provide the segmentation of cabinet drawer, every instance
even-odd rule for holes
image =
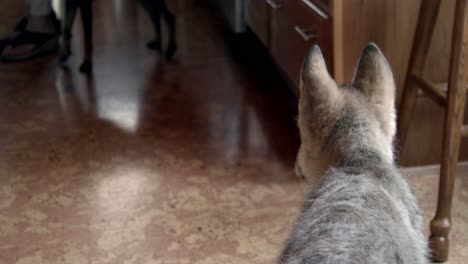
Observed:
[[[332,47],[331,38],[331,26],[330,19],[324,17],[317,13],[309,7],[303,4],[302,0],[284,0],[281,7],[275,10],[272,14],[272,33],[271,52],[275,60],[288,76],[295,86],[298,88],[301,69],[305,57],[313,45],[318,44],[321,48],[330,71],[332,69],[331,64],[332,61],[331,56]]]
[[[245,15],[246,23],[257,36],[263,44],[268,48],[270,44],[270,8],[266,0],[246,0],[245,5]]]
[[[330,0],[301,0],[302,4],[307,6],[316,12],[316,13],[321,15],[322,16],[328,16],[330,12]]]

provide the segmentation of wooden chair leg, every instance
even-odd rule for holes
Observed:
[[[418,88],[412,83],[412,75],[422,76],[426,59],[430,46],[441,2],[441,0],[426,0],[421,5],[414,37],[413,42],[410,60],[408,66],[408,68],[399,110],[398,126],[398,138],[400,146],[404,146],[408,129],[411,122],[411,116],[416,100]]]
[[[451,214],[452,198],[454,182],[461,138],[461,133],[468,81],[467,51],[466,47],[468,43],[468,22],[465,16],[465,9],[467,0],[458,0],[456,6],[456,11],[453,34],[448,87],[448,101],[445,118],[443,145],[441,169],[437,209],[435,217],[431,222],[431,235],[429,240],[432,253],[432,260],[438,262],[442,262],[446,261],[448,257],[449,245],[448,237],[451,226]]]

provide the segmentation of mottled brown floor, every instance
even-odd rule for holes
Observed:
[[[232,39],[224,32],[222,24],[201,1],[178,1],[170,2],[177,15],[179,49],[176,62],[167,63],[155,53],[145,49],[145,42],[152,37],[148,19],[133,1],[97,1],[95,5],[95,72],[89,79],[76,72],[81,57],[80,28],[76,27],[75,55],[68,70],[58,68],[54,56],[19,64],[0,64],[0,263],[135,263],[162,264],[273,263],[301,204],[304,188],[292,171],[298,140],[295,125],[295,100],[275,73],[256,58],[261,56],[232,45]],[[468,257],[468,172],[457,178],[452,239],[451,263],[463,263]],[[435,202],[436,174],[424,172],[411,178],[424,207],[427,222],[432,215]]]

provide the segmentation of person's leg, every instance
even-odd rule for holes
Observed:
[[[84,61],[80,67],[80,71],[84,73],[89,73],[92,69],[92,26],[93,22],[92,17],[92,0],[81,0],[81,14],[83,27],[84,37],[84,49],[85,47]]]
[[[0,60],[5,61],[16,61],[29,59],[33,57],[43,55],[57,50],[59,46],[58,43],[58,37],[60,30],[60,25],[56,18],[52,8],[50,0],[28,0],[28,14],[26,19],[22,21],[21,26],[16,28],[14,33],[12,33],[10,38],[8,38],[8,42],[1,51]]]
[[[167,49],[165,54],[168,59],[171,59],[175,53],[176,49],[176,42],[175,21],[175,17],[172,13],[167,7],[165,0],[156,0],[158,6],[162,15],[166,22],[169,28],[169,38],[168,49]]]
[[[63,20],[62,41],[63,39],[62,44],[60,57],[59,59],[60,63],[64,63],[69,57],[71,53],[71,39],[72,35],[71,33],[73,25],[76,15],[76,13],[78,6],[77,0],[66,0],[65,3],[65,16]]]
[[[161,48],[162,39],[161,36],[161,24],[160,22],[161,18],[161,14],[160,9],[157,4],[155,0],[138,0],[139,2],[148,14],[150,17],[151,21],[152,21],[155,34],[155,39],[147,43],[148,48],[158,50],[162,49]]]
[[[53,12],[52,8],[52,4],[50,0],[27,0],[28,8],[28,15],[33,16],[45,16],[49,15]]]
[[[58,26],[52,7],[51,0],[28,0],[28,17],[29,21],[26,29],[30,31],[36,32],[47,33],[57,33],[58,28],[56,27]]]

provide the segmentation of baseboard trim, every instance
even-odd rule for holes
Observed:
[[[432,165],[419,166],[405,167],[401,167],[402,172],[408,175],[409,176],[416,176],[439,174],[440,168],[440,164],[434,164]],[[457,174],[462,173],[468,173],[468,161],[462,161],[457,164]]]

